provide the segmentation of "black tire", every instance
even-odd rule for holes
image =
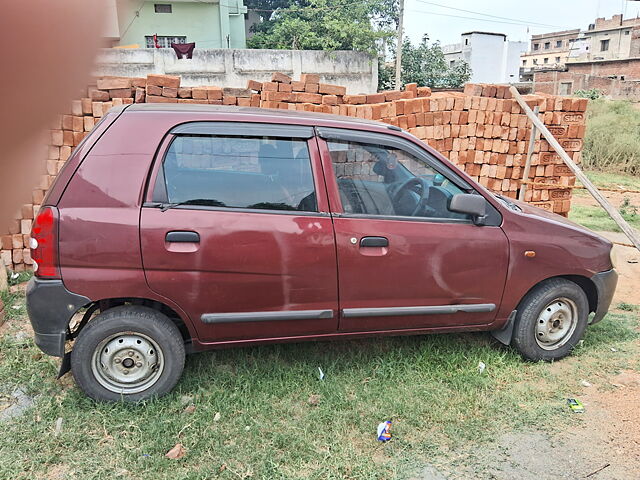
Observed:
[[[71,356],[71,369],[77,385],[90,397],[99,401],[117,401],[134,402],[164,395],[171,391],[181,376],[184,367],[185,355],[184,341],[178,329],[172,321],[163,314],[148,307],[136,306],[119,306],[108,310],[92,319],[77,337]],[[140,374],[142,379],[137,385],[118,390],[118,377],[128,380]],[[105,363],[111,365],[111,370],[107,370]],[[108,376],[115,371],[115,377]],[[105,357],[111,361],[105,362]]]
[[[556,278],[544,281],[527,294],[518,307],[511,344],[526,359],[532,361],[551,361],[560,359],[570,354],[573,349],[581,339],[588,323],[589,305],[586,294],[577,284],[565,279]],[[554,335],[561,335],[564,325],[568,325],[566,312],[575,310],[574,316],[575,326],[567,327],[563,337],[557,343],[553,343]],[[555,322],[561,327],[554,332]],[[561,314],[558,321],[557,314]]]

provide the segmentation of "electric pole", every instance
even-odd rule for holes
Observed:
[[[404,4],[404,0],[399,0],[399,19],[397,37],[396,63],[395,72],[395,86],[396,90],[400,90],[402,85],[401,84],[401,59],[402,55],[403,33],[403,24]]]

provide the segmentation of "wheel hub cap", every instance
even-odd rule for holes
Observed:
[[[552,300],[541,312],[537,321],[535,335],[536,341],[541,348],[548,350],[554,350],[565,344],[571,337],[577,325],[577,306],[572,300],[564,297]]]
[[[96,378],[101,385],[112,392],[126,394],[138,393],[147,389],[157,382],[164,368],[164,360],[162,351],[152,339],[143,334],[131,332],[125,332],[108,337],[97,346],[94,352],[92,364],[92,370]]]

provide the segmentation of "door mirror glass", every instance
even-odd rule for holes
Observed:
[[[468,194],[460,193],[462,194],[457,194],[452,197],[449,208],[455,212],[471,215],[474,220],[474,223],[481,224],[486,214],[487,202],[485,198],[479,195],[473,194]]]

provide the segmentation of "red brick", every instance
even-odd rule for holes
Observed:
[[[92,113],[92,100],[89,98],[81,98],[81,102],[82,112],[85,115],[91,115]]]
[[[154,85],[148,85],[146,88],[146,95],[162,96],[162,87]]]
[[[304,82],[300,81],[291,81],[292,91],[304,91],[305,86]]]
[[[207,91],[206,87],[193,87],[192,90],[192,95],[193,99],[207,99]]]
[[[385,100],[388,101],[398,100],[403,97],[402,96],[402,92],[395,90],[390,90],[392,91],[387,91],[379,92],[384,94],[385,96]]]
[[[292,91],[292,87],[291,84],[283,83],[279,83],[278,86],[278,91],[281,92],[290,92]]]
[[[262,85],[262,90],[265,91],[277,91],[278,89],[278,84],[275,82],[264,82]]]
[[[318,84],[320,83],[320,79],[319,75],[315,74],[302,74],[300,78],[300,82],[307,84],[309,83]]]
[[[252,91],[248,89],[242,88],[237,88],[225,87],[221,90],[223,90],[223,95],[226,96],[230,96],[244,98],[250,98],[252,94]]]
[[[337,96],[335,95],[324,95],[322,98],[322,104],[329,105],[337,105]]]
[[[247,89],[258,91],[261,91],[262,89],[262,82],[260,82],[253,80],[249,80],[247,84]]]
[[[144,103],[145,101],[146,94],[145,93],[145,89],[141,88],[136,88],[135,93],[135,98],[134,96],[135,103]]]
[[[281,72],[274,72],[272,75],[271,81],[273,82],[284,83],[291,83],[291,77]]]
[[[178,90],[177,88],[167,87],[163,87],[162,90],[162,96],[170,98],[177,98],[178,94]]]
[[[97,79],[97,88],[101,90],[124,89],[129,89],[132,85],[132,79],[123,77],[104,77],[106,78]]]
[[[208,86],[210,87],[206,87],[207,93],[207,99],[210,100],[222,100],[223,96],[223,90],[221,87],[213,86]]]
[[[141,88],[145,88],[146,86],[146,78],[142,77],[133,77],[135,78],[131,78],[131,85],[132,87]]]
[[[110,89],[109,92],[109,96],[111,99],[118,98],[126,98],[131,97],[132,93],[132,92],[131,88],[123,88],[121,89]]]
[[[361,94],[359,95],[347,95],[343,96],[343,102],[347,104],[362,104],[366,103],[367,97],[366,95]]]
[[[165,87],[176,88],[180,87],[180,77],[178,76],[165,75],[149,74],[147,77],[146,86],[152,85],[161,87]]]
[[[248,107],[251,106],[251,100],[250,98],[246,98],[242,97],[244,98],[238,98],[237,101],[237,105],[240,106]]]
[[[82,116],[73,116],[72,119],[72,130],[80,132],[80,131],[84,131],[84,121]]]
[[[322,99],[322,95],[314,93],[307,93],[300,92],[298,93],[292,93],[293,98],[295,102],[300,103],[306,103],[317,104],[321,103]]]
[[[385,94],[381,93],[376,93],[378,94],[374,94],[366,95],[366,103],[369,104],[377,103],[381,103],[385,102]]]
[[[160,96],[152,95],[147,95],[146,98],[146,102],[149,103],[177,103],[177,99],[176,98],[172,98]]]
[[[417,96],[417,90],[418,86],[417,83],[409,83],[404,86],[405,90],[414,94],[414,96]]]
[[[308,93],[318,93],[319,89],[319,84],[312,83],[308,83],[306,84],[305,85],[305,89],[304,91]]]
[[[93,89],[90,93],[90,97],[92,101],[107,101],[110,99],[109,92],[100,90]]]
[[[346,87],[342,86],[327,84],[320,83],[318,93],[322,94],[337,95],[346,95]]]
[[[224,105],[236,105],[237,101],[237,97],[233,96],[226,96],[226,94],[223,98],[222,103]]]
[[[191,98],[192,96],[192,89],[190,88],[185,87],[181,87],[177,89],[177,92],[178,98]]]

